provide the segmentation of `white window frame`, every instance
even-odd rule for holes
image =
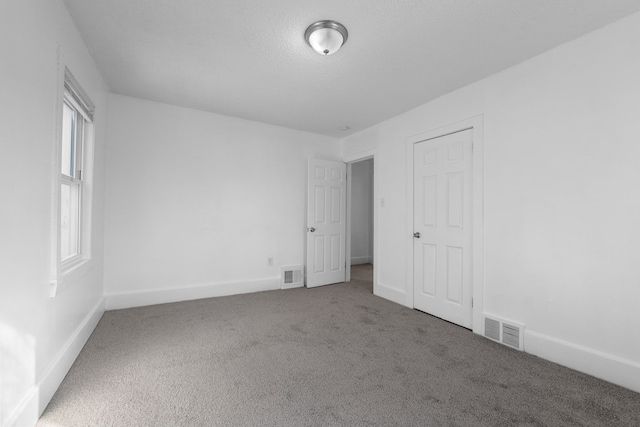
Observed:
[[[68,174],[63,171],[60,172],[60,176],[61,194],[62,192],[62,187],[67,186],[76,190],[76,200],[72,208],[75,208],[77,217],[72,227],[75,230],[70,230],[70,240],[76,240],[73,244],[76,248],[73,254],[69,255],[65,255],[63,248],[65,239],[64,232],[64,228],[61,223],[60,256],[63,270],[70,268],[83,261],[83,251],[82,232],[83,214],[84,210],[82,205],[83,193],[83,179],[82,175],[84,167],[83,149],[86,138],[85,133],[89,123],[86,113],[78,103],[74,101],[70,92],[65,88],[63,104],[75,112],[75,117],[73,121],[72,136],[74,143],[72,144],[70,156],[73,160],[70,161],[70,168],[74,169]],[[61,212],[60,217],[62,222],[63,216]],[[61,158],[64,153],[61,149]],[[61,210],[63,209],[61,200]]]
[[[93,150],[94,132],[93,119],[95,107],[87,94],[66,67],[60,77],[61,89],[57,98],[56,119],[56,140],[54,168],[54,205],[52,225],[54,229],[53,240],[52,274],[50,296],[54,297],[86,274],[91,267],[91,207],[93,180]],[[77,217],[74,229],[76,252],[68,256],[63,255],[63,240],[68,236],[64,236],[62,224],[63,217],[62,190],[63,186],[75,187],[77,198]],[[63,141],[63,112],[65,104],[75,112],[74,139],[73,169],[66,173],[62,171]]]

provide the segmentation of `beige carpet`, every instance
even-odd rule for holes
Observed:
[[[631,391],[489,341],[462,328],[371,295],[370,266],[358,266],[351,282],[318,288],[274,291],[106,312],[43,415],[37,426],[207,426],[211,425],[280,426],[368,425],[477,426],[640,426],[640,395]]]

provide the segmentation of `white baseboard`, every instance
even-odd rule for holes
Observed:
[[[630,389],[636,392],[640,392],[640,363],[638,363],[568,342],[526,329],[525,330],[525,352],[532,354],[556,363]]]
[[[176,287],[139,291],[106,294],[106,310],[122,309],[168,303],[214,297],[272,290],[277,290],[281,288],[280,277],[272,277],[274,278],[216,283],[191,285]]]
[[[33,426],[37,423],[40,414],[39,409],[39,388],[36,386],[32,386],[6,421],[2,426],[11,427]]]
[[[45,370],[38,381],[27,393],[20,403],[6,421],[6,427],[23,426],[34,426],[78,356],[105,311],[105,298],[103,296],[76,329]]]
[[[390,287],[380,283],[374,284],[374,294],[381,297],[402,305],[407,307],[407,299],[405,291]]]
[[[370,264],[372,263],[372,257],[370,256],[360,256],[358,257],[351,257],[351,265]]]

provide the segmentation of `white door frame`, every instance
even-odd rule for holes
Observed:
[[[406,248],[407,306],[414,309],[414,283],[413,278],[414,266],[413,259],[414,239],[413,235],[414,213],[414,144],[427,140],[470,129],[472,130],[472,157],[473,178],[472,201],[473,217],[472,272],[473,302],[472,327],[474,333],[483,334],[485,329],[482,320],[484,302],[483,263],[483,116],[479,115],[465,120],[438,128],[412,136],[406,139],[406,170],[407,184],[406,199],[407,203],[406,212]]]
[[[373,159],[373,294],[378,295],[378,225],[378,189],[379,163],[378,148],[372,149],[344,156],[343,160],[347,165],[347,203],[346,246],[346,281],[350,281],[351,253],[351,221],[352,199],[352,164],[361,161],[369,159]]]

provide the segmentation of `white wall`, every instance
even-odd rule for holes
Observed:
[[[637,310],[640,299],[640,243],[640,125],[640,56],[637,42],[640,38],[640,13],[492,76],[343,140],[344,157],[379,146],[379,198],[386,198],[386,208],[379,208],[379,285],[407,297],[412,287],[406,273],[407,252],[406,203],[406,137],[483,114],[484,132],[484,311],[526,324],[525,350],[640,391],[640,317]]]
[[[331,160],[340,159],[340,143],[335,139],[220,115],[121,96],[111,95],[110,100],[106,227],[105,260],[105,282],[108,308],[114,308],[269,289],[279,287],[280,266],[304,264],[304,254],[307,159],[314,156]],[[273,266],[268,266],[267,258],[273,258]]]
[[[103,281],[102,247],[104,151],[107,94],[105,85],[91,57],[60,0],[3,0],[0,4],[0,51],[2,55],[0,69],[0,141],[2,148],[0,159],[0,182],[2,234],[0,238],[0,425],[33,425],[67,371],[103,311]],[[63,69],[66,64],[96,105],[95,177],[93,194],[92,253],[91,269],[86,275],[68,286],[54,298],[49,297],[53,229],[52,213],[54,209],[53,184],[56,142],[56,110],[61,103],[59,81],[58,48]]]
[[[353,163],[351,169],[351,261],[352,265],[358,264],[371,263],[373,260],[373,159],[368,159],[360,162]]]

